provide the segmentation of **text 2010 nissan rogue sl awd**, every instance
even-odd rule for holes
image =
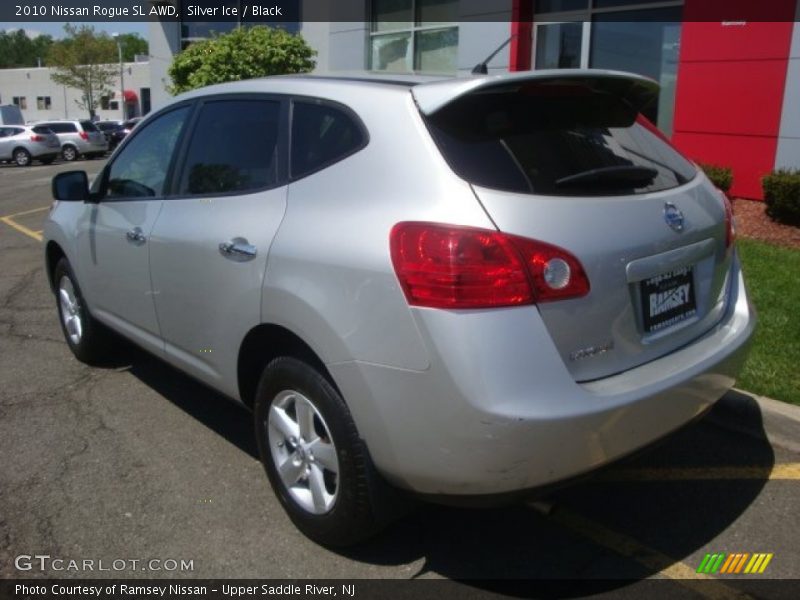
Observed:
[[[755,325],[734,243],[734,222],[728,200],[641,115],[657,98],[657,84],[638,75],[594,70],[568,70],[441,80],[419,77],[278,77],[225,84],[187,93],[143,121],[117,150],[89,190],[85,172],[58,174],[53,183],[55,203],[45,227],[47,269],[68,346],[81,361],[101,360],[110,329],[253,410],[261,459],[280,502],[303,533],[324,544],[352,544],[378,529],[397,489],[446,502],[507,497],[576,476],[633,452],[700,416],[732,386]]]

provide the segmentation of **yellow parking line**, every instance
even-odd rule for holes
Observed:
[[[42,207],[37,208],[9,215],[2,218],[12,218],[30,214],[47,210],[48,210],[52,207],[49,204],[48,206]]]
[[[787,480],[800,480],[800,463],[785,463],[771,466],[740,466],[669,468],[622,468],[610,470],[597,476],[597,480],[619,482],[676,481],[703,480],[768,480],[772,481]]]
[[[570,529],[597,544],[634,560],[646,568],[683,586],[706,598],[712,599],[749,598],[747,595],[722,583],[709,575],[697,573],[695,568],[643,545],[633,538],[607,528],[567,509],[558,507],[549,517],[556,522]]]
[[[30,229],[14,221],[9,217],[2,217],[0,220],[11,227],[28,236],[41,242],[43,238],[41,232],[37,232]]]

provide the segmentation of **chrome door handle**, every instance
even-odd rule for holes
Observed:
[[[251,260],[257,256],[257,247],[248,243],[246,239],[237,237],[229,241],[225,242],[219,244],[219,251],[225,257],[238,262],[242,262]]]
[[[126,237],[128,241],[138,245],[142,244],[146,242],[146,237],[143,232],[141,228],[136,227],[126,232]]]

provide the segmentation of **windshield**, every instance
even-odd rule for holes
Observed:
[[[575,82],[568,84],[550,85],[538,83],[521,85],[512,90],[492,91],[469,95],[446,106],[428,118],[428,125],[442,153],[457,174],[473,184],[506,191],[562,196],[589,196],[654,192],[677,187],[694,178],[696,171],[692,164],[675,150],[657,129],[620,96],[597,86]]]

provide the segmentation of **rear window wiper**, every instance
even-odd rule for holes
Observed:
[[[612,183],[630,184],[639,187],[649,185],[658,174],[657,170],[646,167],[631,165],[620,165],[593,169],[560,178],[554,182],[556,186],[561,187],[591,183],[607,184]]]

